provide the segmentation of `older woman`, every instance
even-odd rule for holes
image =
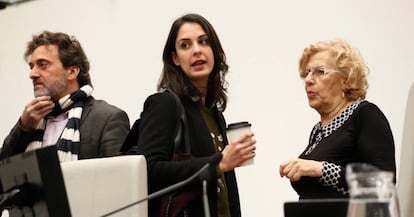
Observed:
[[[332,40],[312,44],[305,48],[299,63],[300,77],[304,80],[306,93],[310,107],[316,110],[320,115],[320,120],[313,128],[311,132],[308,145],[299,158],[290,160],[281,164],[279,172],[282,177],[287,177],[298,194],[300,199],[329,198],[345,198],[349,196],[345,175],[345,168],[347,164],[357,162],[370,164],[382,170],[396,172],[395,160],[395,153],[393,136],[387,119],[378,107],[374,104],[365,100],[368,85],[367,78],[368,68],[358,50],[352,47],[343,40]]]

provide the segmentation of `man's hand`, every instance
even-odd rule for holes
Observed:
[[[22,130],[29,131],[35,129],[40,120],[53,110],[54,106],[54,104],[50,96],[40,96],[35,98],[25,106],[24,110],[20,118],[20,126]]]

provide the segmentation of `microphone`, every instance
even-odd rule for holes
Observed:
[[[0,10],[3,9],[4,9],[8,6],[12,5],[16,5],[24,2],[33,1],[31,0],[1,0],[0,3]]]
[[[136,205],[142,202],[156,198],[163,195],[180,188],[195,180],[198,176],[203,183],[203,193],[205,196],[203,195],[203,200],[207,201],[202,202],[204,203],[204,208],[205,214],[207,209],[209,213],[208,202],[208,200],[206,190],[204,190],[204,185],[206,186],[207,185],[207,181],[209,177],[208,169],[210,165],[211,164],[207,163],[198,171],[194,174],[188,178],[171,186],[165,188],[155,192],[151,194],[146,197],[122,207],[107,213],[101,216],[102,217],[106,217],[117,213],[132,206]],[[210,216],[208,212],[208,214],[206,217]]]

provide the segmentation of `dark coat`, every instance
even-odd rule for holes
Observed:
[[[84,104],[80,124],[80,134],[81,138],[80,144],[79,159],[84,159],[100,157],[112,156],[118,153],[123,142],[130,129],[129,120],[127,114],[122,110],[101,100],[96,100],[92,97],[91,96]],[[23,152],[34,136],[34,132],[21,131],[19,121],[12,129],[8,136],[5,138],[0,155],[0,160]]]
[[[150,193],[172,185],[189,177],[195,173],[207,163],[211,165],[208,184],[208,193],[210,212],[212,216],[217,216],[217,168],[222,156],[221,152],[216,152],[209,130],[199,110],[199,102],[194,102],[190,100],[182,100],[187,118],[191,148],[191,154],[197,158],[189,160],[171,162],[173,151],[173,140],[176,134],[177,118],[177,109],[175,100],[169,93],[157,93],[148,97],[144,104],[144,109],[141,114],[140,133],[137,150],[138,154],[144,154],[148,162],[149,188]],[[231,213],[232,217],[241,217],[238,191],[234,170],[224,173],[228,190],[228,195]],[[226,124],[222,114],[216,107],[214,110],[214,117],[224,138],[224,144],[228,144],[225,130]],[[190,216],[199,217],[204,216],[202,199],[201,197],[193,202],[190,207]],[[150,200],[149,211],[150,216],[159,209],[159,200]]]

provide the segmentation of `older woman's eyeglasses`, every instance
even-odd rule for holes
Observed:
[[[305,78],[310,74],[316,77],[322,77],[329,73],[338,72],[340,71],[334,69],[330,69],[323,66],[318,66],[320,67],[316,67],[308,69],[303,73],[303,78]]]

